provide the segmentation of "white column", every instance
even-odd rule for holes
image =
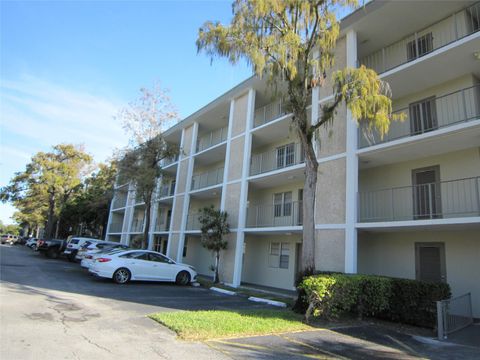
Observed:
[[[247,113],[243,160],[241,186],[239,204],[239,210],[236,245],[235,252],[235,258],[233,280],[233,286],[235,287],[239,286],[241,282],[243,253],[245,234],[244,230],[246,225],[246,218],[248,195],[248,181],[250,162],[252,138],[251,131],[253,124],[255,105],[255,89],[250,89],[248,93]]]
[[[347,109],[346,144],[346,213],[345,248],[345,273],[357,273],[357,232],[356,227],[358,207],[357,199],[358,187],[358,157],[356,153],[357,149],[358,133],[358,127],[350,111]],[[347,61],[347,67],[356,67],[357,61],[357,38],[355,30],[347,33],[346,41]]]
[[[175,217],[175,213],[177,197],[177,185],[179,182],[180,170],[179,172],[180,167],[180,163],[183,158],[183,151],[185,135],[185,128],[183,128],[181,137],[179,153],[177,163],[176,179],[176,183],[174,195],[172,205],[172,212],[170,225],[169,230],[167,245],[166,254],[164,255],[170,256],[171,245],[172,239],[171,240],[174,225]]]
[[[187,223],[189,207],[191,186],[193,174],[194,160],[194,155],[196,151],[196,147],[198,132],[198,121],[193,124],[192,138],[188,163],[186,181],[186,185],[183,205],[182,212],[182,221],[180,229],[179,242],[177,253],[177,257],[176,261],[180,263],[183,259],[183,249],[185,241],[185,232]]]
[[[230,102],[229,120],[228,122],[227,139],[225,157],[224,173],[223,178],[222,191],[220,207],[220,211],[225,211],[226,194],[229,171],[230,154],[231,142],[233,123],[234,107],[235,102],[233,98]]]
[[[130,235],[133,218],[135,198],[136,195],[133,184],[129,182],[127,193],[127,198],[125,210],[124,220],[122,228],[122,238],[121,243],[128,245],[130,244]]]

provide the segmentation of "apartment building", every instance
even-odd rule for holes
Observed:
[[[455,296],[471,292],[475,316],[480,317],[480,149],[480,3],[471,1],[441,1],[434,5],[428,1],[373,1],[343,20],[336,55],[336,67],[365,65],[376,70],[392,87],[394,111],[405,113],[406,121],[392,123],[390,132],[383,138],[356,124],[346,109],[340,109],[331,128],[322,130],[321,145],[317,150],[319,169],[316,210],[316,267],[320,270],[366,273],[433,281],[447,281]],[[150,247],[180,261],[194,265],[201,274],[211,274],[212,255],[200,245],[199,208],[211,205],[228,212],[231,233],[228,237],[228,248],[222,255],[220,272],[222,280],[234,286],[246,283],[292,290],[302,248],[302,209],[304,170],[302,149],[290,126],[291,116],[262,80],[252,77],[221,96],[167,131],[165,137],[182,149],[180,157],[164,163],[165,175],[160,184],[152,213]],[[133,244],[143,230],[145,209],[135,196],[134,187],[118,183],[109,219],[108,239]],[[309,112],[310,120],[318,117],[319,105],[331,99],[331,88],[313,89]]]

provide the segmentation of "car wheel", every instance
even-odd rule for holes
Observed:
[[[47,257],[54,259],[58,258],[58,254],[59,255],[57,250],[53,249],[49,249],[47,252]]]
[[[123,284],[127,283],[130,279],[131,278],[131,274],[129,270],[125,268],[119,268],[121,269],[117,269],[113,275],[113,281],[118,284]]]
[[[182,271],[176,275],[176,284],[184,286],[189,284],[191,279],[191,278],[190,274],[186,271]]]
[[[37,251],[37,245],[35,244],[31,246],[31,248],[33,251]]]

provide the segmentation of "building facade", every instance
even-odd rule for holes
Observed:
[[[443,1],[433,6],[428,2],[373,1],[342,20],[342,32],[337,44],[335,68],[354,67],[361,64],[374,69],[391,86],[394,111],[405,113],[406,120],[392,124],[389,133],[383,138],[356,123],[346,108],[339,109],[332,127],[322,130],[317,151],[319,170],[315,215],[316,237],[315,261],[318,270],[374,274],[434,281],[447,281],[451,286],[453,295],[472,294],[475,316],[480,317],[480,149],[480,3],[469,1]],[[166,139],[182,148],[180,156],[164,164],[165,175],[158,187],[157,196],[152,213],[149,247],[162,252],[175,259],[195,266],[200,274],[211,274],[210,267],[214,262],[213,255],[201,246],[198,213],[202,207],[212,205],[228,212],[231,232],[228,236],[228,248],[223,252],[220,266],[221,280],[234,286],[247,283],[292,290],[302,248],[302,210],[304,167],[302,149],[290,126],[291,119],[282,102],[261,79],[251,77],[165,132]],[[118,184],[112,203],[108,227],[108,239],[133,244],[143,231],[145,209],[135,196],[134,188],[127,184]],[[320,105],[333,99],[329,84],[312,91],[309,119],[317,119]]]

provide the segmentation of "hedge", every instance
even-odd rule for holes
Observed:
[[[336,318],[342,315],[351,314],[359,316],[373,317],[425,327],[435,327],[436,321],[436,301],[451,297],[449,285],[444,283],[433,283],[413,280],[371,275],[321,274],[305,277],[298,285],[300,307],[305,311],[307,319],[311,314],[327,318]]]

